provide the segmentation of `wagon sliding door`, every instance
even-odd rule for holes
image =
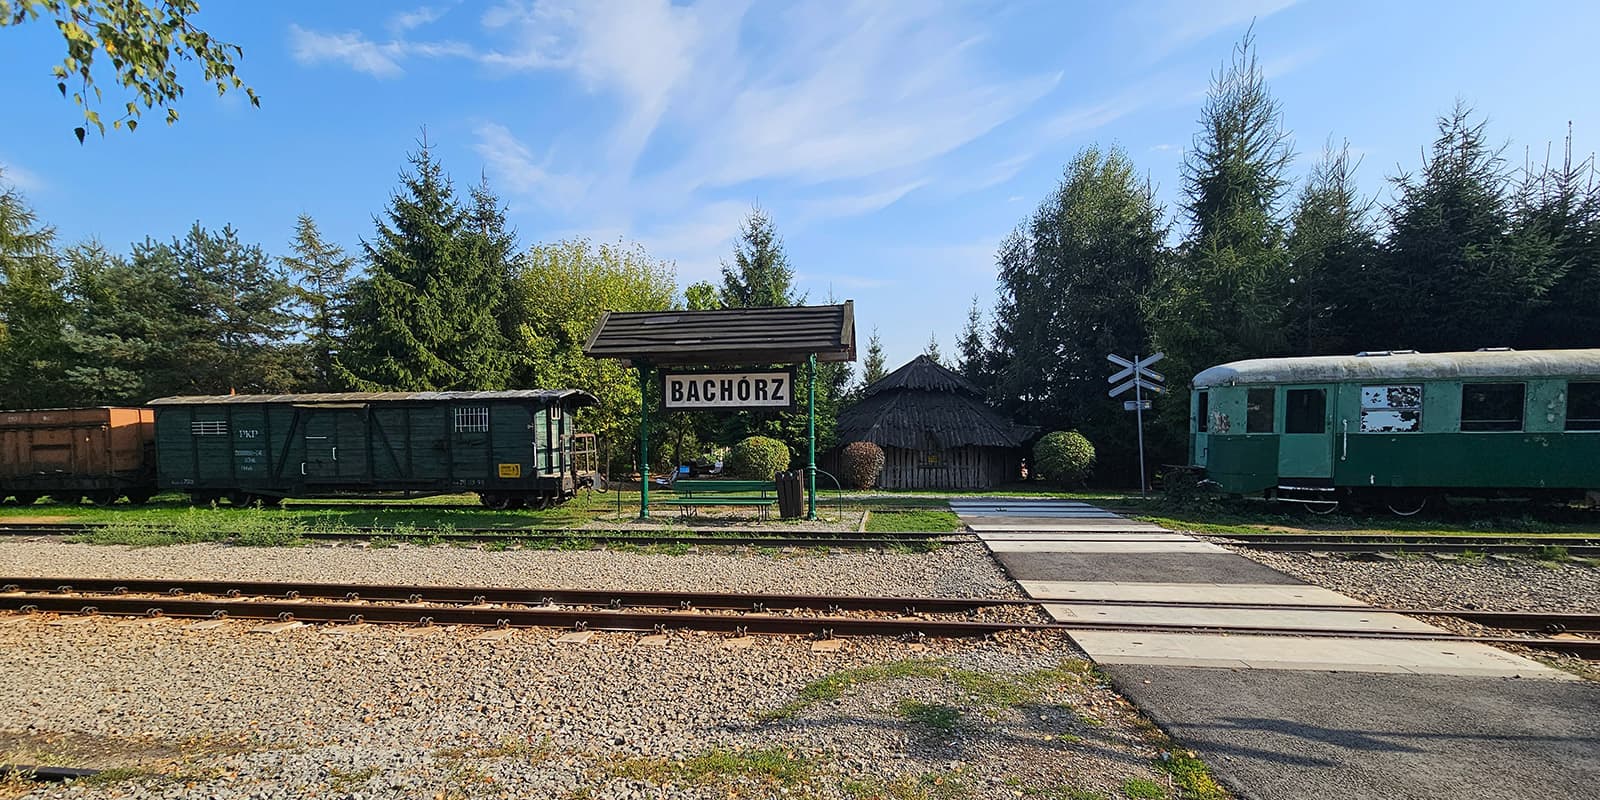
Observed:
[[[301,406],[304,452],[303,473],[307,482],[324,483],[364,482],[368,477],[367,407],[363,405]]]
[[[1333,421],[1337,393],[1326,386],[1289,386],[1282,390],[1283,425],[1278,454],[1278,474],[1283,482],[1312,479],[1313,485],[1330,486],[1333,473],[1334,441]]]

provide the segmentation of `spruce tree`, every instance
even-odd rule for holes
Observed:
[[[1384,255],[1368,288],[1375,327],[1362,347],[1407,348],[1429,351],[1465,350],[1514,344],[1528,314],[1560,276],[1550,236],[1537,229],[1514,232],[1505,165],[1499,150],[1488,145],[1484,121],[1474,121],[1472,109],[1460,102],[1438,121],[1439,135],[1418,176],[1404,174],[1393,179],[1398,199],[1388,208],[1390,230]]]
[[[135,258],[159,263],[151,269],[175,274],[180,292],[178,324],[189,333],[183,346],[169,362],[174,372],[170,377],[176,386],[186,382],[198,393],[277,393],[294,389],[300,378],[288,344],[294,331],[292,286],[260,246],[244,243],[230,225],[212,233],[196,223],[184,237],[163,245],[146,245],[135,250]]]
[[[293,254],[282,258],[282,262],[294,279],[298,298],[304,313],[302,318],[312,374],[307,388],[318,391],[330,391],[341,388],[335,364],[335,356],[343,347],[345,336],[345,318],[349,273],[354,261],[338,246],[323,239],[312,216],[301,214],[297,220],[295,236],[291,245]]]
[[[923,353],[936,363],[943,364],[943,360],[936,333],[930,333],[930,337],[924,348]]]
[[[65,276],[54,247],[54,229],[41,223],[18,190],[4,184],[4,175],[0,172],[0,408],[25,408],[64,404],[67,400],[60,383],[64,357],[63,328],[69,313],[63,286]]]
[[[1555,250],[1551,271],[1560,274],[1518,338],[1518,348],[1587,348],[1600,346],[1600,189],[1592,156],[1575,163],[1572,153],[1572,133],[1568,131],[1560,165],[1545,164],[1538,172],[1528,168],[1518,194],[1516,218],[1517,235],[1526,238],[1548,238]]]
[[[870,386],[887,375],[886,359],[878,329],[875,326],[869,340],[868,347],[863,364],[862,387]]]
[[[777,307],[792,306],[798,302],[793,293],[793,271],[789,265],[782,242],[771,220],[761,208],[755,207],[741,226],[739,240],[736,244],[733,264],[722,264],[723,283],[721,290],[722,306],[729,308]]]
[[[1364,346],[1378,347],[1361,333],[1374,328],[1367,297],[1378,252],[1376,233],[1369,216],[1373,201],[1361,197],[1356,187],[1354,164],[1347,143],[1337,150],[1327,147],[1322,160],[1312,170],[1299,195],[1291,219],[1291,232],[1287,240],[1289,272],[1285,323],[1288,352],[1303,355],[1351,353]]]
[[[966,324],[958,341],[958,364],[957,371],[970,381],[981,387],[988,385],[985,345],[982,327],[983,321],[977,298],[975,294],[970,305]]]
[[[371,241],[362,241],[367,275],[353,286],[347,345],[338,358],[341,379],[362,390],[423,391],[449,389],[503,389],[511,366],[498,312],[504,309],[508,253],[501,212],[487,194],[474,197],[471,211],[462,209],[443,170],[425,141],[409,158],[413,171],[402,175],[402,182]]]
[[[1279,104],[1269,93],[1256,54],[1253,36],[1247,33],[1236,47],[1229,63],[1216,73],[1201,118],[1202,128],[1183,164],[1183,210],[1190,224],[1180,257],[1162,270],[1150,298],[1149,319],[1159,348],[1167,354],[1168,373],[1177,376],[1173,392],[1159,400],[1161,418],[1172,441],[1181,440],[1188,417],[1187,380],[1204,367],[1238,359],[1281,355],[1288,351],[1283,322],[1286,254],[1280,205],[1289,184],[1285,174],[1293,156],[1287,132],[1283,129]]]

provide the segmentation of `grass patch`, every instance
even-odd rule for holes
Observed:
[[[965,774],[960,769],[899,777],[890,781],[876,780],[848,780],[841,783],[841,788],[852,800],[964,800],[973,796],[972,790],[965,781]]]
[[[954,532],[962,527],[958,516],[947,508],[931,508],[927,509],[886,511],[874,511],[867,519],[866,532]]]
[[[1536,548],[1531,555],[1537,561],[1560,564],[1571,560],[1571,556],[1567,547],[1559,545],[1545,545]]]
[[[1032,789],[1024,790],[1024,796],[1041,798],[1043,800],[1109,800],[1108,796],[1101,792],[1073,787],[1058,786],[1041,789]]]
[[[1184,751],[1172,751],[1164,758],[1157,761],[1156,767],[1171,776],[1174,785],[1185,800],[1224,800],[1230,795],[1214,777],[1207,766],[1191,753]]]
[[[763,720],[789,719],[811,706],[843,697],[848,691],[866,685],[899,679],[927,679],[947,683],[961,690],[970,704],[979,710],[991,711],[1033,703],[1048,689],[1064,684],[1076,684],[1093,674],[1087,662],[1064,662],[1061,666],[1017,675],[999,675],[954,667],[940,660],[912,659],[853,668],[829,674],[802,687],[794,700],[758,715]]]
[[[754,781],[764,786],[785,789],[799,788],[813,779],[817,772],[817,765],[810,759],[784,748],[767,748],[751,750],[719,749],[705,751],[682,761],[641,758],[617,759],[610,763],[607,771],[614,776],[634,780],[648,781],[660,785],[673,784],[699,786],[719,785],[739,781]]]
[[[1121,791],[1125,797],[1137,800],[1165,800],[1168,796],[1167,789],[1154,781],[1142,778],[1134,778],[1126,781],[1122,784]]]
[[[258,509],[225,510],[221,509],[191,509],[183,514],[170,516],[160,520],[132,517],[115,519],[73,537],[71,541],[98,544],[126,545],[139,547],[210,542],[224,542],[235,545],[264,547],[297,545],[303,543],[302,534],[310,528],[301,521]]]
[[[930,734],[945,738],[950,736],[960,727],[963,711],[947,704],[933,704],[908,699],[900,701],[896,708],[896,713],[900,718]]]

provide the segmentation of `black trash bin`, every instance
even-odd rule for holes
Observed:
[[[777,473],[776,480],[779,508],[781,518],[786,519],[798,518],[804,515],[805,504],[804,499],[804,484],[803,477],[804,471],[798,470]]]

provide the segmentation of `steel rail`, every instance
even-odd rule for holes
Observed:
[[[375,605],[351,602],[318,603],[283,600],[198,599],[179,597],[154,597],[11,594],[0,596],[0,608],[25,612],[121,616],[267,620],[342,623],[487,626],[505,628],[558,628],[636,632],[663,632],[682,629],[747,634],[804,635],[826,638],[845,636],[953,637],[989,635],[1009,631],[1040,631],[1109,630],[1143,632],[1219,632],[1240,635],[1279,635],[1318,638],[1445,641],[1519,646],[1565,653],[1600,660],[1600,640],[1578,639],[1468,636],[1450,633],[1347,631],[1277,627],[1079,621],[1071,623],[1016,623],[992,621],[954,621],[905,618],[882,619],[830,616],[786,616],[761,613],[713,614],[678,611],[524,608],[486,608],[466,606]]]
[[[898,596],[844,596],[767,593],[718,593],[667,591],[459,586],[435,586],[219,580],[127,579],[60,577],[0,577],[0,593],[30,592],[164,595],[178,597],[194,594],[228,597],[316,598],[355,601],[415,603],[505,603],[532,606],[575,605],[611,608],[655,608],[739,610],[790,609],[916,613],[961,613],[989,607],[1036,605],[1036,601],[1026,599]]]
[[[447,529],[416,528],[400,531],[379,527],[360,527],[343,530],[308,529],[296,532],[301,539],[323,541],[343,541],[385,539],[466,542],[588,542],[598,545],[632,544],[641,546],[664,545],[725,546],[890,548],[951,541],[950,537],[971,537],[959,532],[894,532],[862,534],[831,532],[783,531],[773,536],[760,531],[745,532],[691,531],[684,534],[641,532],[618,530],[459,528]],[[84,534],[105,526],[97,524],[65,523],[61,524],[0,525],[0,536],[51,536]],[[152,533],[163,531],[159,526],[151,526]]]
[[[14,777],[37,782],[62,782],[96,775],[100,770],[43,765],[11,764],[0,764],[0,778]]]
[[[1600,556],[1600,540],[1593,537],[1569,537],[1534,540],[1503,537],[1494,538],[1373,536],[1369,537],[1277,535],[1250,536],[1230,534],[1207,537],[1219,543],[1272,552],[1310,552],[1379,553],[1392,552],[1514,554],[1524,555],[1555,547],[1563,548],[1568,556],[1591,557]]]
[[[1071,599],[1067,600],[1039,600],[1042,603],[1200,609],[1284,611],[1330,611],[1360,613],[1391,613],[1419,617],[1452,617],[1499,629],[1535,632],[1600,633],[1600,613],[1577,612],[1503,611],[1496,610],[1384,607],[1365,605],[1283,604],[1137,600]]]

